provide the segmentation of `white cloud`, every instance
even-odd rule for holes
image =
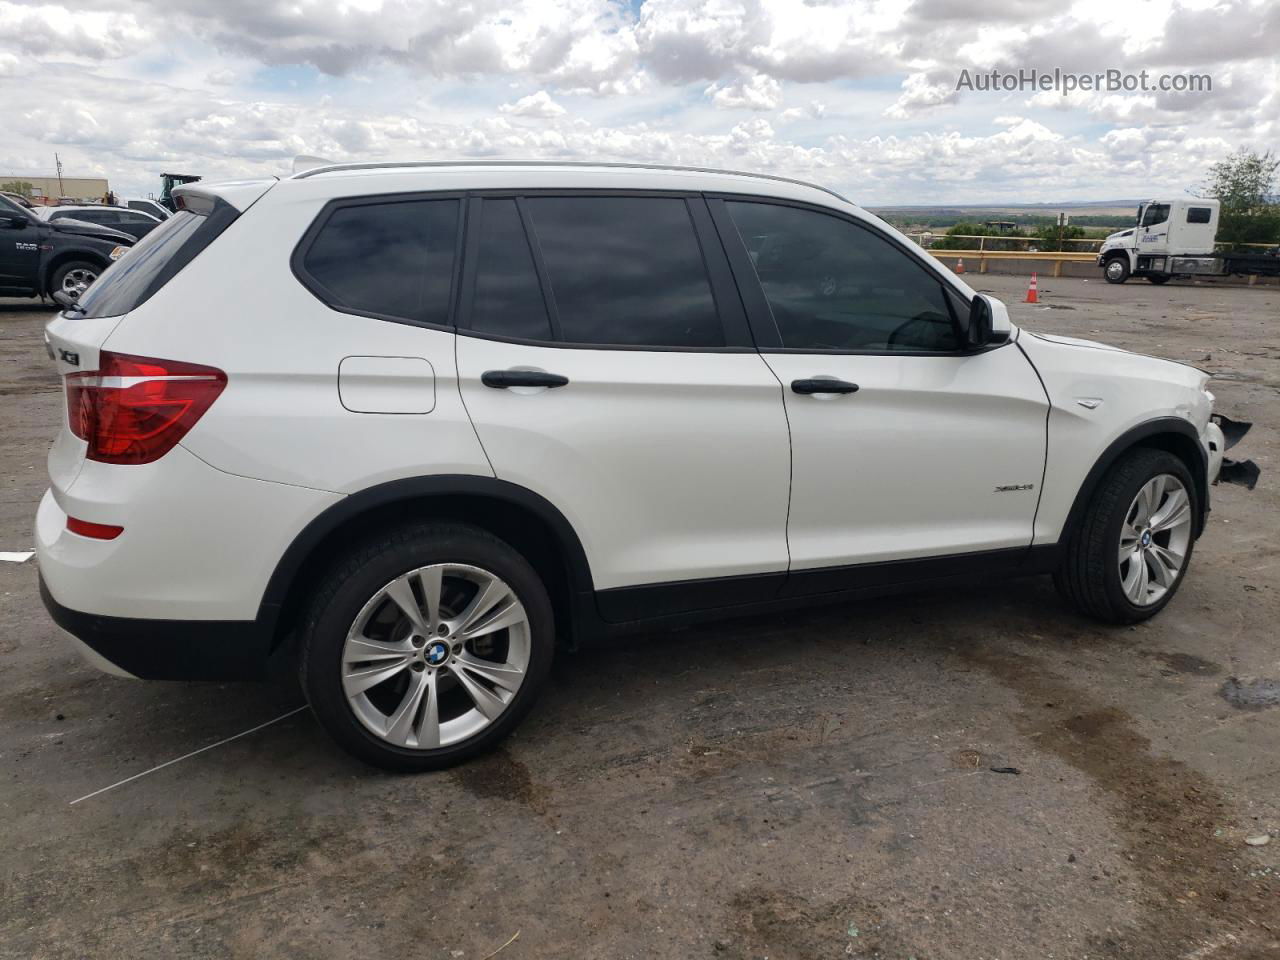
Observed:
[[[544,119],[550,119],[564,115],[566,111],[564,107],[555,102],[544,89],[533,94],[523,97],[514,102],[501,105],[498,109],[503,113],[514,116]]]
[[[740,82],[728,84],[713,84],[704,91],[715,107],[722,109],[747,109],[759,111],[774,110],[781,102],[781,84],[771,77],[761,74],[757,74]]]
[[[784,110],[780,115],[780,120],[785,123],[808,119],[820,119],[826,114],[826,105],[822,102],[814,100],[802,107],[795,107]]]
[[[1223,153],[1242,143],[1264,147],[1280,140],[1280,72],[1271,38],[1280,33],[1280,5],[1271,0],[1130,0],[1012,0],[983,9],[935,0],[713,0],[531,0],[175,0],[0,0],[0,172],[34,172],[56,149],[79,170],[103,172],[134,193],[150,189],[162,166],[179,165],[217,176],[281,172],[294,152],[357,159],[512,155],[647,160],[745,167],[817,179],[873,200],[1110,197],[1184,187]],[[1115,69],[1211,73],[1214,89],[1203,94],[984,93],[955,90],[959,71],[1059,67],[1079,71]]]

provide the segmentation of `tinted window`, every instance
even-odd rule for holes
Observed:
[[[102,211],[90,210],[70,210],[72,211],[59,212],[52,215],[52,219],[75,219],[85,222],[99,224],[103,223],[110,217],[105,217]]]
[[[1142,226],[1153,226],[1163,223],[1169,219],[1170,205],[1166,204],[1151,204],[1147,208],[1141,223]]]
[[[477,332],[524,339],[550,340],[552,336],[546,308],[529,245],[514,198],[496,198],[482,200],[476,283],[470,325]]]
[[[192,259],[220,233],[235,216],[234,211],[224,205],[223,213],[205,216],[187,212],[179,213],[149,233],[108,269],[78,300],[87,317],[105,317],[122,315],[134,309],[157,291],[177,269]]]
[[[670,198],[614,197],[538,197],[525,200],[544,260],[563,338],[575,343],[694,348],[723,346],[725,342],[700,249],[684,199]]]
[[[1187,210],[1187,223],[1196,224],[1206,224],[1210,222],[1211,208],[1203,207],[1189,207]]]
[[[437,324],[447,324],[456,240],[458,202],[454,200],[417,200],[341,206],[330,213],[303,256],[302,265],[323,300],[337,309]]]
[[[748,249],[778,327],[785,348],[884,351],[949,351],[960,347],[942,281],[907,254],[873,232],[840,218],[798,208],[750,202],[727,202],[727,206]]]

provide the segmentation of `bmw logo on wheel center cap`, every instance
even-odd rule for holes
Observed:
[[[1152,535],[1150,531],[1144,531],[1141,537],[1141,545],[1148,548],[1152,542]]]
[[[445,642],[437,641],[428,646],[425,651],[425,658],[428,663],[434,666],[440,665],[448,658],[449,652],[449,647]]]

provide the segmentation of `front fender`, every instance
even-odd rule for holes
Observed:
[[[1207,433],[1213,402],[1204,388],[1209,376],[1193,367],[1080,340],[1028,334],[1018,341],[1043,380],[1050,402],[1045,476],[1033,534],[1035,544],[1056,543],[1073,528],[1100,478],[1122,453],[1139,444],[1166,447],[1186,459],[1196,483],[1201,513],[1208,509],[1210,455]],[[1197,534],[1204,521],[1198,517]]]

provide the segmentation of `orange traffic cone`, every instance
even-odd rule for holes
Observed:
[[[964,263],[962,259],[958,259],[956,267],[954,272],[957,274],[961,274],[965,273]]]
[[[1026,297],[1024,302],[1033,304],[1038,303],[1037,284],[1037,274],[1033,272],[1030,281]]]

